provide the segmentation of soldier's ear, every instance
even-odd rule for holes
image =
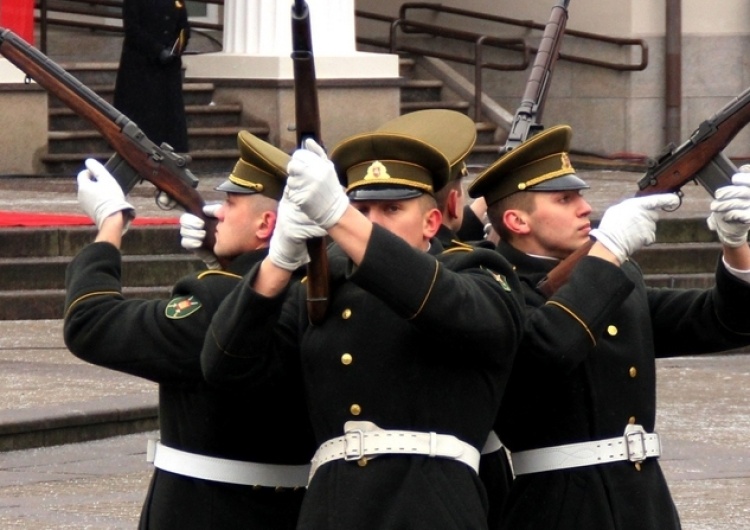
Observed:
[[[523,210],[509,209],[504,212],[502,218],[504,226],[513,234],[527,234],[530,229],[527,218],[527,214]]]
[[[426,238],[429,239],[436,235],[441,225],[443,220],[443,216],[439,209],[435,208],[432,208],[425,214],[424,219],[424,227],[423,231]]]

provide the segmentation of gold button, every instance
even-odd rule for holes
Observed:
[[[618,332],[618,330],[616,326],[614,325],[609,325],[607,328],[607,333],[611,336],[616,336]]]
[[[633,424],[635,424],[636,420],[637,419],[633,416],[632,416],[628,419],[628,423],[632,425]]]
[[[368,461],[367,457],[362,457],[356,461],[359,467],[364,467],[367,465]]]
[[[634,465],[634,466],[637,471],[641,471],[641,464],[638,462],[637,461]]]
[[[349,365],[352,363],[353,359],[352,355],[348,353],[344,353],[341,357],[341,363],[344,365]]]
[[[355,416],[357,416],[361,414],[361,408],[358,404],[354,404],[350,406],[350,413]]]
[[[637,375],[637,371],[636,367],[632,366],[629,370],[629,375],[631,378],[635,378]]]
[[[343,319],[348,319],[350,318],[352,313],[351,309],[348,308],[343,310],[341,315]]]

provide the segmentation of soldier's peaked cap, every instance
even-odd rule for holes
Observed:
[[[588,184],[577,176],[568,156],[572,134],[571,128],[565,124],[543,130],[504,155],[479,174],[469,187],[469,195],[474,198],[483,196],[489,205],[519,191],[556,191],[579,190],[589,188]]]
[[[238,136],[238,146],[240,153],[240,157],[227,179],[214,189],[228,193],[245,194],[259,193],[276,200],[281,200],[287,176],[287,165],[291,157],[287,153],[264,141],[247,131],[239,131]]]
[[[356,135],[341,142],[332,149],[330,157],[336,168],[339,179],[345,187],[350,200],[399,200],[413,198],[426,193],[433,194],[447,183],[450,173],[450,162],[440,150],[421,139],[408,135],[379,131]]]
[[[465,159],[471,152],[477,140],[477,128],[475,122],[465,114],[460,112],[446,109],[427,109],[404,114],[378,127],[377,131],[384,132],[390,132],[419,138],[439,149],[448,159],[451,166],[450,180],[464,176],[468,173],[466,168]]]

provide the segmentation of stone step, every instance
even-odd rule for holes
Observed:
[[[25,290],[0,291],[0,320],[36,320],[59,319],[63,318],[65,295],[64,289],[35,289]],[[132,288],[128,287],[123,288],[123,297],[130,298],[148,299],[167,298],[170,293],[171,285],[165,286]]]
[[[233,149],[207,149],[190,151],[191,162],[189,167],[195,174],[204,173],[208,174],[215,173],[228,173],[239,159],[239,149]],[[112,151],[95,153],[70,153],[48,154],[40,157],[45,166],[50,174],[63,177],[71,177],[77,175],[83,166],[85,158],[93,158],[104,162],[112,155]]]
[[[633,258],[639,265],[645,274],[669,274],[674,275],[707,273],[715,270],[721,251],[720,243],[670,243],[668,244],[655,244],[634,254]]]
[[[713,287],[715,283],[715,276],[714,272],[706,273],[684,274],[644,274],[644,280],[648,286],[657,288],[700,289],[705,289]]]
[[[0,258],[41,258],[67,256],[72,257],[95,238],[96,228],[88,226],[36,227],[32,228],[12,227],[0,229]],[[180,243],[179,229],[176,223],[163,225],[140,225],[128,232],[122,243],[123,253],[127,255],[176,254],[183,252]],[[175,218],[180,215],[180,211],[175,211]],[[140,186],[135,189],[141,191]]]
[[[240,126],[242,106],[238,103],[231,104],[193,105],[186,105],[185,109],[188,128],[201,127],[221,127],[233,125]],[[79,116],[69,108],[49,108],[49,130],[54,131],[87,130],[92,127],[89,121]]]
[[[147,287],[171,285],[182,276],[204,268],[203,263],[191,254],[185,252],[181,254],[123,255],[122,278],[123,285],[134,287]],[[73,257],[67,256],[40,258],[0,258],[0,291],[19,291],[45,289],[64,289],[65,270]]]
[[[410,79],[401,86],[400,95],[401,103],[429,102],[440,101],[442,94],[443,83],[439,80],[425,79]]]
[[[208,105],[211,103],[213,94],[215,87],[212,83],[202,83],[190,82],[183,84],[183,97],[185,105]],[[113,82],[106,84],[97,84],[85,85],[109,104],[113,104],[114,92],[115,86]],[[53,93],[49,93],[48,104],[49,108],[67,108],[67,105],[57,98]]]
[[[246,130],[263,139],[268,139],[268,127],[243,127],[234,125],[221,127],[194,127],[188,129],[189,145],[197,151],[206,150],[216,150],[237,149],[237,134],[242,130]],[[80,153],[84,154],[88,153],[105,152],[111,149],[108,143],[98,131],[93,130],[49,131],[48,137],[48,154]]]

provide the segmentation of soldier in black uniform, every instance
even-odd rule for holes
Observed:
[[[120,241],[132,211],[116,182],[99,163],[87,161],[87,169],[79,175],[79,202],[100,228],[94,243],[82,249],[67,268],[64,340],[73,354],[88,362],[147,379],[159,384],[160,441],[155,447],[154,473],[141,516],[140,529],[209,529],[256,528],[286,530],[294,528],[306,485],[310,459],[315,448],[303,401],[301,381],[290,372],[279,378],[269,372],[261,385],[227,388],[209,385],[202,377],[200,352],[210,320],[225,295],[238,285],[243,274],[267,255],[286,175],[288,155],[243,130],[238,137],[241,156],[229,178],[216,188],[228,194],[217,214],[215,253],[230,260],[225,270],[209,270],[187,276],[176,283],[168,300],[125,299],[122,294]]]
[[[718,190],[708,222],[723,244],[713,289],[660,289],[646,287],[640,268],[628,256],[654,240],[657,209],[676,206],[679,199],[671,193],[629,199],[607,209],[597,229],[590,229],[591,208],[580,193],[589,186],[576,175],[568,157],[571,129],[563,125],[545,130],[495,162],[472,183],[469,194],[486,198],[489,220],[502,239],[497,250],[514,265],[523,284],[528,308],[526,328],[495,428],[510,451],[516,477],[504,510],[504,529],[679,530],[679,518],[659,464],[660,444],[655,432],[655,358],[722,351],[750,343],[750,247],[746,244],[750,217],[750,175],[735,175],[734,185]],[[588,254],[577,263],[566,284],[548,299],[536,286],[556,264],[592,238],[596,239]]]
[[[447,182],[451,164],[441,152],[416,137],[378,131],[348,138],[331,151],[331,161],[311,139],[291,157],[286,195],[280,206],[280,223],[288,221],[290,235],[311,223],[325,229],[336,245],[329,250],[330,294],[326,319],[311,326],[305,310],[305,285],[291,282],[284,264],[270,256],[227,298],[215,316],[203,352],[207,380],[222,381],[239,373],[252,374],[261,382],[270,366],[303,371],[308,408],[319,448],[312,462],[311,478],[299,522],[299,529],[487,528],[487,500],[477,470],[481,450],[489,434],[511,364],[522,321],[518,284],[506,261],[492,250],[466,248],[460,252],[444,252],[436,233],[442,221],[432,194]],[[305,255],[305,240],[300,237],[290,237],[285,254]],[[294,216],[282,216],[286,199]]]
[[[465,114],[445,109],[429,109],[404,114],[378,127],[378,131],[415,136],[435,146],[447,156],[451,167],[448,183],[435,193],[436,204],[442,215],[442,223],[435,237],[439,239],[444,249],[462,251],[467,244],[457,233],[463,228],[467,232],[471,229],[463,227],[464,219],[476,216],[466,205],[464,183],[469,174],[466,161],[476,143],[477,135],[477,124]],[[489,529],[499,528],[501,507],[510,489],[510,484],[513,478],[510,462],[505,450],[496,433],[492,431],[482,450],[479,473],[486,490],[489,503]],[[483,240],[483,228],[480,224],[478,232],[468,243],[494,249],[492,242]]]
[[[182,86],[182,67],[181,56],[190,38],[190,28],[184,0],[124,0],[122,8],[124,37],[114,94],[114,106],[137,124],[151,140],[158,145],[165,141],[181,154],[188,151],[187,125]]]

